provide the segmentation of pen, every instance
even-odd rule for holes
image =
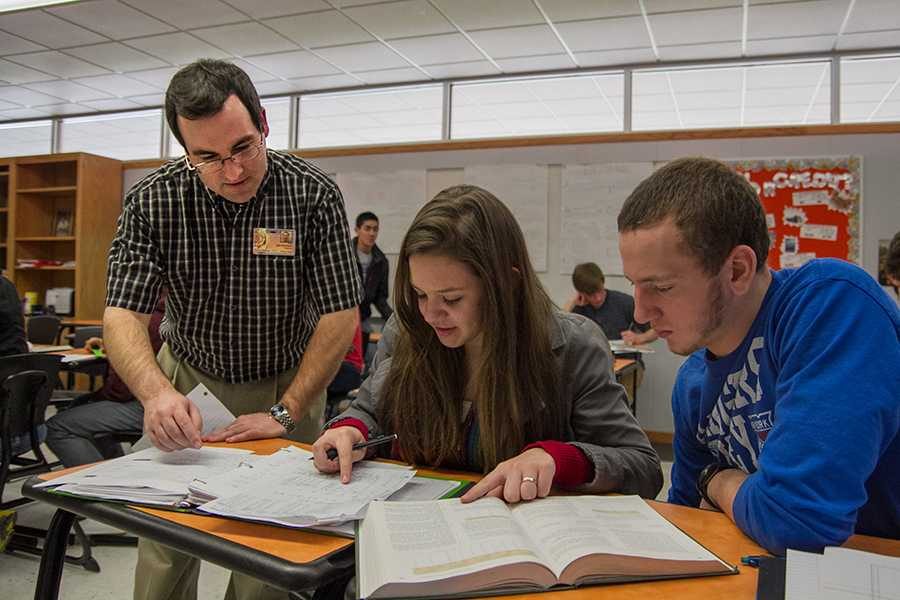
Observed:
[[[365,442],[361,442],[353,445],[352,450],[357,450],[364,449],[384,444],[398,439],[398,434],[394,434],[386,435],[373,438]],[[337,450],[334,448],[330,448],[326,451],[326,455],[329,460],[333,460],[337,458],[338,454]]]
[[[759,567],[759,563],[761,559],[768,558],[763,555],[751,555],[747,556],[741,556],[741,563],[748,566],[755,567]]]

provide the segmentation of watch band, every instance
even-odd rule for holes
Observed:
[[[277,422],[284,427],[287,433],[291,433],[295,429],[296,425],[292,419],[287,409],[279,402],[272,406],[269,410],[270,416]]]
[[[708,485],[715,475],[727,467],[719,463],[711,463],[705,467],[700,473],[697,483],[697,490],[702,499],[715,508],[721,510],[717,503],[708,495]]]

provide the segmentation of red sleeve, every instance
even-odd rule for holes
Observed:
[[[334,422],[329,426],[329,430],[337,427],[350,426],[356,428],[362,433],[364,439],[368,440],[368,435],[369,431],[367,426],[360,420],[352,417],[348,417]]]
[[[579,448],[569,443],[553,440],[546,440],[533,443],[526,446],[523,451],[534,448],[540,448],[552,456],[556,469],[553,484],[563,487],[572,487],[587,483],[593,479],[593,467],[591,462]]]
[[[362,336],[361,327],[358,323],[357,325],[352,344],[348,352],[344,358],[344,361],[349,362],[354,365],[358,372],[362,373],[364,365],[364,360],[362,350]]]

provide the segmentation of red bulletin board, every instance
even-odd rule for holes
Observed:
[[[815,257],[834,257],[859,263],[861,259],[860,247],[861,199],[861,157],[839,157],[835,158],[811,158],[727,161],[753,185],[759,195],[765,209],[770,236],[772,242],[768,257],[768,265],[774,269],[797,267]]]

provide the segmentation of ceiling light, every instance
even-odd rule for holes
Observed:
[[[0,13],[33,8],[64,3],[73,3],[78,0],[0,0]]]

